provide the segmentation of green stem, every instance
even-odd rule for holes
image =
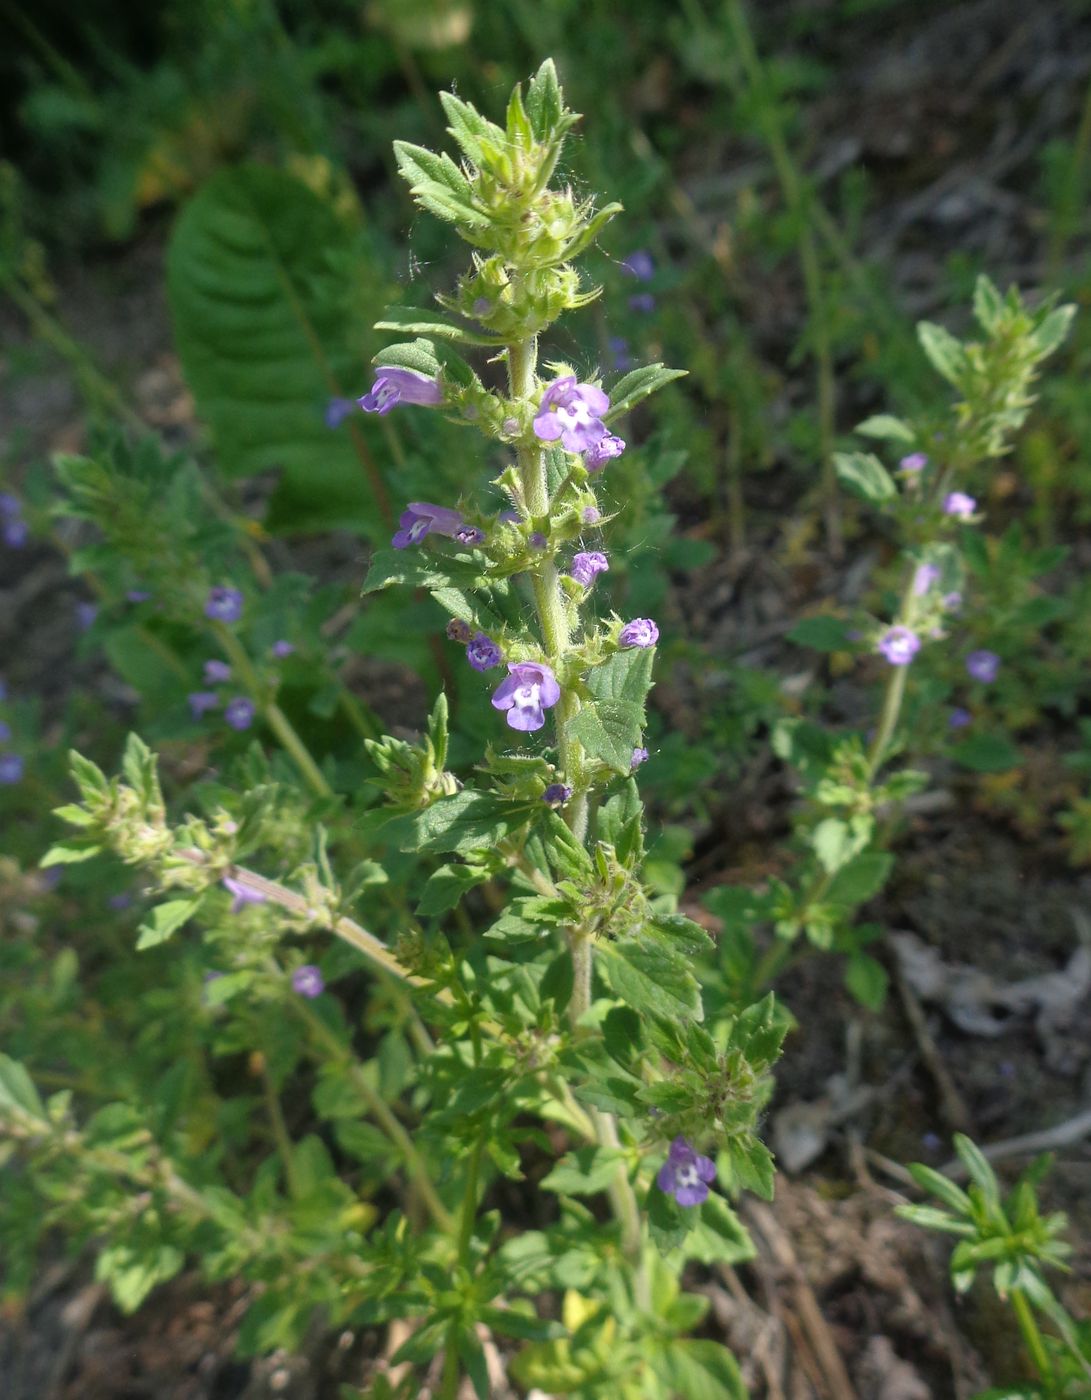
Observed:
[[[1050,1395],[1055,1395],[1057,1391],[1056,1377],[1045,1348],[1043,1338],[1029,1303],[1021,1288],[1011,1288],[1009,1297],[1028,1351],[1038,1372],[1039,1378],[1046,1387]]]
[[[352,1056],[348,1049],[313,1011],[297,998],[291,1003],[298,1014],[305,1020],[313,1034],[322,1042],[333,1057],[343,1064],[372,1116],[400,1153],[413,1184],[437,1226],[445,1233],[451,1235],[455,1233],[455,1222],[436,1192],[426,1165],[417,1151],[409,1134],[371,1083],[363,1069]]]
[[[307,784],[318,797],[331,797],[334,791],[297,732],[277,703],[270,698],[244,647],[224,623],[212,622],[212,627],[220,643],[253,701],[285,750],[290,755]]]
[[[727,0],[727,18],[751,93],[756,98],[758,118],[776,170],[785,203],[796,224],[798,252],[811,321],[817,377],[817,400],[822,481],[827,537],[832,553],[838,558],[842,550],[842,530],[833,454],[835,430],[836,384],[832,345],[822,269],[810,214],[810,199],[788,148],[775,98],[770,95],[766,76],[741,1]]]
[[[263,1058],[262,1075],[265,1104],[273,1137],[283,1168],[288,1191],[293,1200],[301,1199],[301,1190],[295,1163],[293,1145],[287,1130],[279,1098],[268,1067]]]

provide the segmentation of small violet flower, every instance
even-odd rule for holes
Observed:
[[[575,376],[564,376],[554,381],[546,390],[533,425],[534,434],[541,440],[551,442],[560,440],[565,450],[577,453],[586,452],[607,436],[607,428],[601,417],[609,410],[609,399],[602,389],[594,385],[577,383]]]
[[[544,663],[518,662],[508,664],[509,675],[494,692],[491,701],[494,708],[507,712],[506,718],[508,726],[520,732],[532,732],[542,728],[545,722],[544,710],[556,705],[560,697],[560,687],[551,668]]]
[[[912,589],[914,596],[920,597],[927,594],[940,577],[940,570],[937,565],[930,563],[923,563],[918,566],[914,573]]]
[[[233,896],[231,908],[232,915],[240,913],[245,906],[264,904],[267,900],[267,896],[258,890],[252,888],[230,876],[225,875],[222,880],[223,887]]]
[[[243,593],[236,588],[223,586],[214,586],[209,592],[205,605],[205,614],[209,619],[228,623],[238,621],[241,616],[243,607]]]
[[[944,501],[943,510],[946,515],[965,521],[971,519],[976,509],[977,503],[974,498],[963,492],[956,491],[948,494]]]
[[[466,658],[472,668],[480,672],[492,669],[501,663],[503,657],[500,647],[484,633],[477,633],[468,644],[466,648]]]
[[[5,743],[10,740],[12,731],[10,725],[6,722],[0,719],[0,743]]]
[[[595,506],[587,506],[582,512],[581,518],[584,524],[593,525],[598,524],[601,520],[601,513]]]
[[[654,295],[649,292],[639,292],[629,297],[628,304],[631,310],[644,314],[649,314],[655,310],[656,302]]]
[[[571,577],[585,588],[591,587],[597,575],[601,572],[609,571],[609,564],[606,555],[600,551],[579,552],[573,557],[569,572]]]
[[[22,779],[24,772],[24,762],[21,756],[11,753],[0,754],[0,785],[14,785]]]
[[[607,462],[620,456],[624,452],[626,444],[619,436],[607,432],[604,437],[584,452],[584,464],[588,472],[594,473],[602,469]]]
[[[621,647],[649,648],[657,644],[659,636],[659,630],[656,623],[650,619],[638,618],[632,620],[624,625],[619,633],[618,642]]]
[[[653,278],[655,271],[654,261],[650,253],[644,249],[636,249],[620,262],[622,269],[637,281],[646,282]]]
[[[910,475],[918,473],[928,464],[929,458],[924,452],[914,452],[902,458],[899,463],[898,468],[899,472]]]
[[[455,531],[453,537],[460,543],[473,546],[483,543],[486,537],[483,531],[477,527],[463,523]]]
[[[548,806],[559,806],[571,799],[573,788],[562,783],[555,783],[548,786],[543,793],[542,799]]]
[[[966,671],[974,680],[987,684],[992,683],[997,677],[1001,665],[1000,657],[995,653],[986,649],[972,651],[966,658],[965,663]]]
[[[247,730],[253,722],[255,711],[254,703],[248,697],[234,697],[225,707],[224,716],[226,723],[231,727],[239,731]]]
[[[21,518],[22,513],[22,505],[18,498],[9,492],[0,492],[0,517],[8,520]]]
[[[634,771],[650,758],[649,751],[643,747],[637,747],[633,749],[630,767]]]
[[[959,610],[962,606],[963,598],[961,592],[957,591],[953,591],[944,595],[941,601],[945,610],[954,612]]]
[[[418,371],[399,367],[378,367],[375,371],[375,378],[371,390],[357,401],[362,411],[384,415],[389,412],[400,402],[427,406],[436,406],[443,402],[443,392],[437,381]]]
[[[232,671],[230,665],[218,659],[212,659],[205,662],[203,669],[204,679],[207,684],[219,684],[231,680]]]
[[[948,717],[948,727],[953,730],[964,728],[972,723],[972,717],[969,711],[962,707],[955,707],[951,711]]]
[[[271,648],[271,653],[274,658],[279,659],[283,659],[294,654],[296,647],[289,641],[282,639],[274,642]]]
[[[622,337],[609,337],[608,344],[613,368],[621,373],[632,369],[634,362],[631,355],[628,341]]]
[[[657,1184],[662,1191],[673,1196],[680,1206],[689,1207],[701,1204],[709,1195],[708,1184],[715,1180],[716,1172],[715,1164],[709,1157],[699,1154],[685,1137],[677,1136],[671,1144],[667,1160],[657,1173]]]
[[[356,408],[356,403],[352,400],[341,397],[334,397],[329,400],[324,413],[324,420],[326,427],[332,430],[337,428]]]
[[[77,624],[81,631],[87,631],[96,620],[99,609],[95,603],[87,601],[76,602],[75,611]]]
[[[304,965],[294,970],[291,977],[291,983],[293,990],[299,995],[312,1000],[324,992],[324,979],[318,967],[311,965]]]
[[[148,590],[138,588],[134,588],[127,591],[126,596],[127,601],[133,604],[139,604],[148,601],[153,597],[152,593]]]
[[[29,528],[26,522],[20,518],[8,518],[0,526],[0,537],[9,548],[20,549],[25,545],[29,536]]]
[[[877,648],[891,665],[900,666],[909,664],[921,647],[921,641],[918,635],[909,628],[901,625],[897,625],[888,629],[878,640]]]
[[[394,535],[391,542],[394,548],[401,549],[420,543],[428,534],[439,534],[453,538],[464,525],[461,515],[455,510],[425,502],[409,503],[399,519],[400,528]]]
[[[219,697],[214,691],[197,691],[189,694],[187,698],[192,717],[196,720],[201,718],[205,712],[217,708],[219,704]]]

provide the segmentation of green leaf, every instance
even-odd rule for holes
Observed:
[[[590,755],[625,776],[631,775],[632,750],[637,746],[645,725],[644,702],[650,688],[655,648],[631,648],[616,653],[590,672],[586,683],[594,704],[585,703],[571,725],[572,731]]]
[[[1006,772],[1018,767],[1022,761],[1021,751],[1005,734],[970,734],[952,746],[953,756],[960,765],[973,771],[986,773],[997,772]]]
[[[0,1054],[0,1110],[7,1108],[18,1108],[39,1119],[45,1119],[46,1113],[30,1075],[22,1064],[5,1054]]]
[[[993,331],[1004,311],[1004,301],[994,283],[985,275],[981,273],[976,280],[972,300],[974,314],[982,329],[989,333]]]
[[[739,1188],[752,1190],[766,1200],[773,1200],[775,1169],[772,1153],[756,1138],[749,1138],[742,1142],[730,1144],[729,1153],[732,1173]]]
[[[897,494],[897,489],[892,478],[878,458],[871,453],[834,453],[834,463],[838,478],[858,496],[872,503],[879,503],[894,498]]]
[[[826,873],[833,874],[842,868],[866,846],[872,834],[873,820],[856,818],[851,821],[830,817],[819,822],[811,832],[810,841],[820,864]]]
[[[889,984],[888,974],[880,962],[868,954],[856,953],[849,959],[845,973],[845,985],[858,1002],[872,1011],[882,1010]]]
[[[735,1359],[727,1349],[715,1341],[704,1339],[672,1339],[662,1342],[658,1338],[648,1344],[649,1365],[664,1388],[664,1393],[674,1396],[684,1396],[686,1400],[748,1400],[748,1394]]]
[[[844,650],[852,646],[847,634],[849,629],[845,620],[827,615],[821,615],[799,620],[788,633],[788,639],[798,645],[810,647],[818,651],[829,652]]]
[[[682,1246],[694,1222],[693,1208],[682,1209],[672,1196],[660,1189],[656,1183],[649,1189],[646,1205],[647,1218],[651,1239],[661,1253],[665,1255]]]
[[[503,344],[502,338],[479,333],[418,309],[397,306],[386,309],[382,319],[375,323],[376,329],[442,339],[467,345],[491,347]]]
[[[687,371],[667,368],[659,362],[632,370],[620,379],[609,392],[610,408],[603,421],[609,424],[630,411],[638,403],[667,384],[685,376]]]
[[[968,1218],[973,1215],[973,1207],[969,1197],[958,1185],[936,1170],[921,1163],[911,1163],[908,1167],[911,1176],[920,1188],[936,1196],[959,1215]]]
[[[687,959],[659,942],[643,938],[626,938],[601,946],[599,963],[614,991],[634,1010],[674,1020],[701,1020],[703,1016],[699,987]]]
[[[48,849],[39,862],[41,868],[45,869],[53,865],[82,863],[100,853],[102,845],[92,837],[78,837],[72,840],[56,844]]]
[[[450,852],[459,853],[494,846],[496,842],[527,824],[538,810],[528,804],[513,804],[490,794],[467,790],[439,800],[421,811],[396,823],[403,835],[400,849],[407,851]]]
[[[719,1264],[733,1265],[755,1257],[756,1249],[748,1232],[733,1209],[723,1197],[713,1191],[699,1209],[697,1221],[686,1241],[685,1250],[687,1257],[708,1265]]]
[[[165,942],[195,914],[201,902],[202,896],[194,898],[170,900],[154,908],[140,928],[136,950],[141,951]]]
[[[322,413],[327,400],[357,387],[359,354],[339,287],[356,250],[348,228],[328,204],[288,174],[265,166],[245,165],[217,173],[187,205],[175,226],[167,255],[167,281],[176,342],[185,377],[216,446],[218,469],[233,479],[275,469],[282,473],[270,512],[273,526],[286,529],[355,528],[372,535],[385,529],[375,492],[383,487],[374,474],[369,482],[348,432],[330,433]]]
[[[415,912],[421,916],[441,914],[456,906],[466,892],[489,878],[490,871],[483,867],[465,864],[455,865],[447,864],[434,871],[426,882]]]
[[[893,867],[893,857],[887,853],[877,852],[866,852],[853,859],[836,874],[825,897],[830,904],[856,906],[873,897],[883,887]]]
[[[999,1184],[996,1175],[986,1157],[971,1139],[963,1134],[955,1133],[953,1140],[956,1153],[965,1166],[973,1182],[980,1188],[987,1203],[993,1208],[998,1208],[1000,1199]]]
[[[878,414],[870,417],[857,424],[854,431],[859,434],[883,440],[890,440],[911,445],[916,439],[911,427],[902,420],[889,414]]]
[[[616,1178],[618,1164],[624,1161],[625,1155],[621,1148],[586,1146],[565,1155],[539,1184],[545,1189],[559,1194],[574,1195],[593,1195],[605,1191]]]
[[[917,326],[918,339],[925,354],[934,369],[945,379],[957,386],[966,372],[967,365],[965,352],[960,342],[943,327],[923,320]]]
[[[573,114],[567,114],[569,120],[565,120],[562,92],[559,85],[553,59],[545,59],[528,85],[525,108],[535,140],[543,143],[562,135],[575,119]]]
[[[1058,349],[1068,335],[1076,308],[1072,305],[1066,305],[1057,308],[1049,313],[1033,333],[1033,338],[1040,357],[1044,358]]]
[[[451,93],[441,92],[440,100],[449,123],[448,130],[469,158],[478,166],[489,166],[506,147],[506,133],[481,115],[472,105],[461,100]]]

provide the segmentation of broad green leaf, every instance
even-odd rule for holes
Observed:
[[[185,208],[174,229],[167,256],[168,294],[183,371],[216,446],[219,469],[232,478],[277,469],[281,474],[269,517],[274,527],[297,530],[339,525],[373,535],[386,532],[377,493],[385,491],[376,469],[356,453],[351,432],[330,432],[323,419],[328,399],[360,392],[363,374],[341,283],[355,259],[354,235],[331,207],[292,176],[268,167],[245,165],[217,173]]]
[[[591,755],[621,774],[630,775],[633,749],[638,746],[645,723],[644,703],[650,687],[655,648],[634,648],[619,651],[591,671],[587,680],[587,687],[594,701],[591,705],[585,703],[573,722],[572,731]]]
[[[618,1164],[624,1161],[625,1153],[619,1148],[586,1146],[566,1154],[540,1183],[543,1188],[560,1194],[575,1195],[594,1195],[606,1190],[616,1178]]]
[[[415,912],[421,916],[441,914],[456,906],[466,892],[489,878],[490,871],[483,867],[465,864],[455,865],[447,864],[432,873],[426,882]]]
[[[733,1209],[721,1195],[713,1191],[695,1214],[696,1222],[685,1243],[685,1252],[687,1257],[709,1265],[718,1264],[735,1264],[755,1257],[756,1250],[748,1232]]]
[[[834,453],[834,462],[837,475],[856,495],[872,503],[879,503],[894,498],[897,494],[897,489],[892,478],[878,458],[871,453]]]
[[[141,951],[165,942],[195,914],[201,902],[201,896],[194,898],[171,900],[155,907],[140,928],[136,949]]]
[[[883,852],[866,852],[855,857],[846,865],[839,870],[829,888],[826,898],[830,904],[855,906],[873,897],[884,885],[893,866],[893,857]]]
[[[609,391],[610,409],[603,420],[609,424],[630,411],[638,403],[667,384],[686,375],[687,371],[667,368],[659,362],[636,369],[623,376]]]
[[[634,1010],[671,1019],[703,1019],[699,986],[687,958],[658,941],[642,938],[625,938],[602,946],[599,951],[599,964],[615,992]]]
[[[670,1396],[684,1396],[686,1400],[748,1400],[748,1394],[735,1359],[726,1348],[713,1340],[673,1338],[663,1342],[656,1338],[648,1342],[649,1365]]]
[[[468,328],[445,320],[431,313],[421,311],[415,308],[394,307],[386,309],[381,320],[376,322],[375,329],[429,337],[435,337],[466,345],[491,347],[503,344],[502,338],[476,332]]]
[[[903,420],[888,414],[872,415],[855,426],[855,433],[883,440],[890,440],[907,444],[911,444],[916,440],[913,431]]]
[[[1045,357],[1053,353],[1067,337],[1075,311],[1074,305],[1066,305],[1057,308],[1049,313],[1033,333],[1033,338],[1041,357]]]
[[[798,645],[805,646],[824,652],[829,652],[848,649],[852,644],[848,636],[848,624],[842,619],[826,615],[821,615],[802,619],[788,632],[788,639]]]
[[[832,875],[843,867],[867,845],[872,833],[873,821],[857,818],[851,821],[830,817],[819,822],[810,834],[810,842],[824,871]]]
[[[41,858],[40,865],[43,869],[56,865],[81,863],[98,855],[102,848],[98,841],[90,837],[84,838],[78,837],[71,840],[59,843],[49,848]]]
[[[945,379],[957,386],[966,371],[966,355],[961,343],[943,327],[923,320],[917,327],[918,339],[925,354],[934,369]]]
[[[960,765],[976,772],[988,773],[1009,771],[1019,766],[1022,761],[1021,751],[1005,734],[970,734],[952,746],[952,755]]]
[[[525,108],[534,137],[541,142],[545,142],[563,133],[575,118],[570,114],[570,120],[563,122],[564,107],[553,59],[545,59],[528,85],[525,103]]]
[[[7,1108],[20,1108],[36,1118],[44,1119],[46,1115],[39,1095],[29,1074],[23,1065],[5,1054],[0,1054],[0,1110]]]
[[[473,849],[489,847],[526,824],[538,810],[528,805],[513,804],[489,794],[467,790],[441,799],[423,810],[397,823],[402,835],[402,850],[464,853]]]
[[[885,1000],[889,984],[888,974],[880,962],[866,953],[856,953],[849,959],[845,973],[845,985],[853,996],[864,1006],[873,1011],[880,1011]]]

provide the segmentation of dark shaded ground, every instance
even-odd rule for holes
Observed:
[[[786,977],[782,992],[803,1021],[783,1061],[771,1126],[803,1123],[827,1142],[797,1178],[782,1177],[774,1209],[747,1207],[761,1256],[739,1275],[706,1282],[715,1330],[737,1348],[755,1395],[903,1400],[956,1397],[1020,1372],[1014,1328],[984,1287],[957,1302],[946,1285],[946,1246],[892,1217],[903,1186],[889,1163],[946,1160],[951,1131],[962,1128],[986,1144],[1057,1126],[1091,1107],[1091,1000],[1085,993],[1050,1021],[1039,1008],[1005,1009],[1000,1031],[977,1033],[897,976],[886,1012],[873,1017],[848,999],[833,961],[814,960]],[[984,256],[996,281],[1034,287],[1042,277],[1044,214],[1036,195],[1041,147],[1074,131],[1091,65],[1091,18],[1076,4],[977,3],[923,6],[911,24],[872,17],[820,40],[845,80],[816,103],[805,126],[811,164],[828,187],[846,169],[863,165],[877,190],[859,240],[866,258],[883,264],[912,316],[933,314],[946,295],[943,263],[956,250]],[[227,1288],[211,1295],[191,1278],[159,1291],[135,1319],[121,1320],[80,1262],[45,1274],[26,1316],[0,1330],[0,1393],[15,1400],[225,1400],[336,1395],[336,1380],[360,1382],[383,1343],[379,1337],[320,1338],[307,1360],[236,1363],[229,1354],[244,1300]],[[966,964],[1001,983],[1063,971],[1086,936],[1091,878],[1074,872],[1047,830],[1028,839],[996,804],[981,811],[973,781],[939,770],[928,802],[910,816],[894,881],[870,914],[893,933],[913,933],[949,964]],[[800,671],[800,652],[783,639],[798,612],[824,597],[854,598],[878,546],[853,540],[844,568],[819,559],[782,564],[783,524],[770,511],[794,503],[799,482],[777,469],[756,485],[749,556],[719,559],[686,582],[674,605],[709,648],[788,675]],[[149,424],[185,435],[192,413],[172,355],[162,289],[162,230],[152,229],[120,258],[63,274],[60,305],[72,330],[124,386]],[[76,591],[58,554],[0,555],[0,649],[12,683],[44,694],[48,715],[75,683],[118,703],[117,683],[92,662],[71,666]],[[758,852],[786,829],[789,797],[779,765],[760,752],[699,833],[694,892],[754,867]],[[4,375],[5,439],[28,454],[80,445],[84,418],[71,380],[44,355],[38,367]],[[1091,1151],[1086,1133],[1063,1145],[1044,1197],[1071,1214],[1074,1274],[1059,1289],[1076,1316],[1091,1312]],[[713,239],[733,173],[754,153],[706,140],[679,179]],[[800,322],[799,288],[779,279],[752,287],[754,331],[764,353],[785,363]],[[685,678],[658,685],[654,701],[683,727],[693,710]],[[353,569],[352,546],[332,541],[320,565],[328,572]],[[381,713],[401,710],[404,692],[387,680],[369,699]],[[1061,736],[1043,731],[1033,747],[1042,766],[1055,769]],[[841,406],[844,425],[873,407],[847,387]],[[799,372],[783,386],[787,403],[807,400],[811,380]],[[5,343],[19,347],[22,329],[7,310],[0,314]],[[1017,1152],[1005,1161],[1005,1173],[1027,1160]]]

